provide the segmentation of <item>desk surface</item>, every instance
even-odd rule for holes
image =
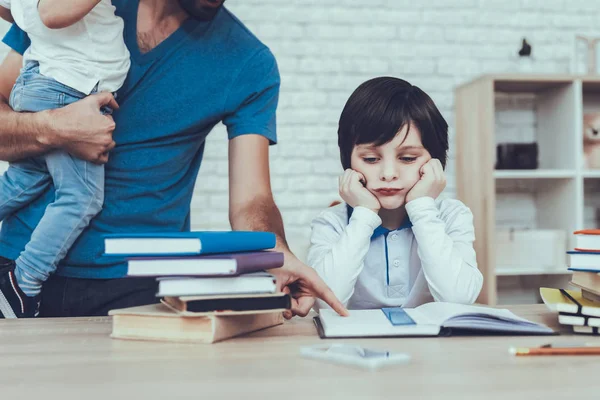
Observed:
[[[413,359],[409,365],[371,372],[304,359],[299,356],[300,346],[324,343],[317,336],[310,318],[298,319],[245,337],[211,345],[177,344],[113,340],[108,337],[111,327],[110,317],[98,318],[19,320],[0,320],[0,396],[4,399],[52,399],[56,398],[107,399],[163,399],[186,398],[209,399],[225,398],[298,399],[336,398],[393,399],[419,398],[426,399],[536,399],[595,398],[600,392],[600,356],[560,357],[515,357],[508,354],[509,346],[537,346],[548,342],[559,343],[580,341],[600,343],[599,337],[567,335],[552,337],[460,337],[344,340],[371,348],[410,353]],[[547,312],[543,305],[508,307],[517,314],[558,329],[556,316]]]

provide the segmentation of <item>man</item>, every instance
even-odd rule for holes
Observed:
[[[284,316],[307,315],[317,295],[343,315],[345,309],[314,271],[299,261],[287,248],[281,217],[271,194],[267,146],[276,141],[275,117],[279,88],[279,76],[275,60],[269,49],[248,31],[223,5],[224,0],[113,0],[117,13],[125,22],[124,38],[131,55],[131,67],[127,80],[118,93],[118,106],[111,94],[94,95],[61,109],[21,115],[12,111],[6,102],[22,64],[22,55],[29,45],[26,35],[14,25],[3,40],[12,50],[0,66],[0,159],[10,161],[36,156],[59,148],[88,161],[105,163],[105,196],[103,209],[78,239],[56,271],[43,285],[40,316],[106,315],[109,310],[155,302],[156,284],[153,279],[114,279],[123,276],[125,268],[121,260],[103,257],[103,235],[107,233],[188,230],[190,225],[190,201],[203,154],[206,136],[220,120],[227,126],[229,138],[229,166],[230,222],[234,230],[274,231],[278,238],[277,249],[285,254],[285,267],[273,271],[282,290],[293,295],[293,307]],[[25,306],[12,276],[15,261],[52,198],[51,189],[32,204],[3,221],[0,236],[0,291],[18,317],[32,316],[37,311]],[[119,108],[114,118],[100,114],[99,109],[106,105]]]

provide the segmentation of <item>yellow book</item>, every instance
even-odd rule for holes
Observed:
[[[540,294],[547,307],[552,311],[562,313],[572,314],[582,316],[600,317],[600,303],[588,299],[583,297],[581,291],[556,289],[552,288],[540,288]]]

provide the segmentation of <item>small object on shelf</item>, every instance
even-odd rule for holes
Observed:
[[[588,169],[600,169],[600,113],[584,113],[584,130],[583,145],[584,153],[584,166]]]
[[[522,46],[518,53],[520,55],[519,56],[523,57],[530,56],[532,51],[532,46],[527,42],[526,38],[523,38],[522,41]]]
[[[534,142],[535,143],[502,143],[497,145],[496,152],[496,169],[538,169],[538,144]]]
[[[577,35],[575,38],[574,58],[572,67],[573,73],[586,73],[590,75],[598,75],[597,64],[597,45],[600,41],[600,38],[591,36]],[[585,65],[580,65],[583,60]],[[580,45],[584,43],[584,47]]]

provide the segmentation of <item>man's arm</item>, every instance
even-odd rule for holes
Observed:
[[[290,252],[285,237],[281,215],[273,200],[270,182],[270,174],[268,160],[268,139],[259,135],[242,135],[231,140],[229,147],[229,217],[233,230],[244,230],[241,228],[252,228],[247,230],[273,232],[277,237],[277,250]]]
[[[39,114],[20,114],[13,111],[8,104],[10,93],[19,74],[22,64],[22,56],[16,52],[11,50],[0,66],[0,160],[9,161],[15,161],[26,157],[38,155],[46,152],[50,150],[52,146],[48,138],[44,136],[44,121]]]
[[[113,148],[112,133],[115,126],[112,117],[102,115],[98,110],[104,105],[119,108],[113,97],[110,93],[104,93],[92,96],[61,109],[45,111],[37,113],[15,113],[8,103],[9,96],[21,69],[23,61],[22,56],[12,49],[0,66],[0,160],[12,162],[25,158],[41,155],[55,148],[62,148],[81,159],[98,163],[105,163],[108,159],[107,152]]]
[[[284,292],[292,294],[293,299],[292,312],[283,313],[288,318],[297,315],[305,316],[313,305],[315,296],[321,298],[340,314],[344,315],[348,312],[314,270],[305,265],[290,251],[286,241],[281,215],[273,199],[270,183],[268,138],[258,135],[242,135],[229,140],[229,218],[233,230],[267,231],[275,233],[277,237],[276,250],[284,252],[285,262],[284,267],[270,271],[277,277],[278,284]]]
[[[50,29],[58,29],[65,28],[74,24],[87,15],[101,0],[40,0],[38,4],[38,12],[43,23]]]
[[[1,18],[8,22],[13,23],[14,21],[10,9],[8,9],[2,6],[0,6],[0,18]]]

